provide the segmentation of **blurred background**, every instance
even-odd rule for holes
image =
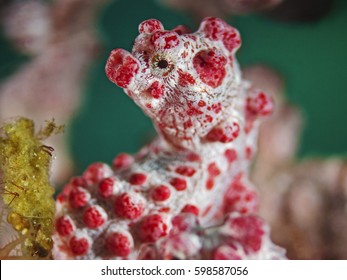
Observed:
[[[64,135],[53,138],[51,144],[56,149],[56,160],[52,172],[55,183],[59,188],[73,174],[80,174],[91,162],[102,161],[109,163],[120,152],[134,153],[143,145],[155,137],[155,132],[149,120],[133,102],[117,87],[109,82],[104,73],[106,59],[113,48],[123,48],[130,51],[140,22],[149,18],[159,19],[167,30],[183,23],[195,31],[204,16],[217,16],[223,18],[240,31],[243,43],[237,55],[246,77],[273,95],[278,104],[274,117],[262,126],[259,155],[254,167],[253,177],[260,187],[264,201],[268,202],[261,210],[262,215],[268,220],[274,229],[274,240],[287,248],[291,258],[347,258],[347,239],[343,234],[347,229],[346,199],[347,195],[347,165],[345,161],[347,150],[347,1],[337,0],[145,0],[36,0],[20,1],[2,0],[0,4],[1,21],[0,48],[0,122],[19,115],[34,119],[38,125],[54,117],[58,124],[64,123],[67,127]]]

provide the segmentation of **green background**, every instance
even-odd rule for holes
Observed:
[[[243,44],[237,55],[238,59],[242,66],[260,63],[264,63],[278,70],[285,79],[287,98],[303,110],[305,118],[305,127],[302,137],[299,153],[300,157],[311,155],[347,155],[347,115],[346,111],[347,95],[347,1],[339,0],[330,14],[316,23],[298,24],[274,21],[261,15],[236,17],[226,20],[241,31]],[[188,16],[161,6],[154,1],[113,0],[102,10],[97,23],[97,27],[103,49],[98,58],[91,67],[86,84],[83,87],[85,97],[81,108],[69,128],[71,137],[71,150],[79,172],[93,161],[103,161],[110,162],[118,152],[134,152],[155,135],[150,121],[133,102],[121,90],[108,81],[104,73],[104,65],[110,51],[114,48],[131,49],[132,43],[137,34],[137,26],[143,20],[150,18],[158,18],[168,30],[179,24],[185,24],[195,29],[199,26]],[[1,37],[1,58],[0,74],[3,78],[14,69],[13,64],[19,64],[26,59],[10,49]],[[8,56],[12,58],[9,64]]]

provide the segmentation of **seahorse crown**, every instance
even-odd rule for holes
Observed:
[[[232,97],[236,95],[241,82],[241,77],[238,65],[235,60],[234,55],[241,43],[239,32],[218,18],[207,18],[201,24],[197,32],[189,34],[187,28],[179,26],[170,31],[164,30],[163,25],[158,20],[152,19],[143,22],[139,27],[139,35],[135,41],[132,53],[119,49],[113,50],[106,65],[106,72],[109,79],[124,89],[128,96],[132,98],[153,121],[159,132],[172,142],[193,141],[196,137],[200,138],[205,136],[216,124],[222,120],[223,107],[230,106]]]

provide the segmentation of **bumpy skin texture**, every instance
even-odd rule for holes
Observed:
[[[55,243],[55,258],[95,259],[99,258],[154,259],[263,259],[284,258],[283,251],[271,243],[267,227],[262,220],[255,215],[258,201],[256,192],[248,178],[248,169],[254,153],[258,119],[271,113],[272,103],[263,92],[252,88],[248,83],[242,81],[240,71],[234,55],[241,42],[238,31],[218,18],[205,18],[197,32],[188,35],[186,28],[180,26],[171,31],[165,30],[159,21],[152,19],[141,23],[132,53],[119,49],[113,50],[107,62],[106,73],[111,81],[124,88],[126,93],[152,120],[159,134],[159,138],[134,156],[123,154],[116,156],[112,167],[102,163],[92,164],[81,177],[73,178],[58,198]]]

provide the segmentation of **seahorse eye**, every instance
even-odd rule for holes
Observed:
[[[168,61],[164,59],[161,59],[157,64],[157,65],[160,69],[164,69],[168,67],[169,65]]]
[[[170,58],[162,54],[157,54],[152,58],[151,63],[152,73],[157,76],[160,77],[165,77],[174,69],[174,65]]]

